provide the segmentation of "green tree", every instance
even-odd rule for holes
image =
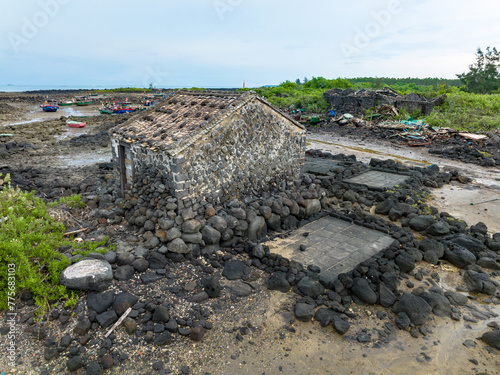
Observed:
[[[379,78],[377,77],[374,82],[373,85],[373,89],[376,89],[377,90],[382,88],[383,86],[382,78]]]
[[[296,84],[301,85],[301,83],[300,78],[297,78],[295,82]]]
[[[487,47],[485,54],[479,47],[477,50],[475,64],[469,65],[469,72],[456,75],[465,86],[466,91],[476,93],[490,93],[499,89],[500,87],[500,74],[498,70],[500,58],[500,54],[495,47],[491,48]]]

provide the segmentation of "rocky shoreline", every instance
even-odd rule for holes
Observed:
[[[36,189],[38,194],[48,200],[75,193],[80,194],[88,209],[74,229],[88,228],[78,236],[83,240],[102,240],[106,235],[117,248],[105,254],[89,254],[88,261],[106,266],[101,279],[90,284],[86,278],[71,286],[84,290],[75,308],[67,310],[60,302],[41,323],[34,319],[34,302],[30,293],[24,293],[17,307],[23,332],[22,344],[33,359],[21,355],[18,373],[27,373],[22,366],[30,366],[35,373],[49,374],[70,371],[81,374],[101,374],[106,368],[111,373],[218,373],[216,366],[224,363],[225,346],[250,344],[266,331],[266,321],[255,312],[265,313],[264,302],[277,293],[284,293],[288,303],[283,307],[284,323],[278,337],[292,336],[301,322],[319,321],[321,327],[328,328],[348,342],[382,348],[402,335],[423,339],[431,337],[436,317],[471,324],[499,318],[493,307],[499,306],[500,234],[489,234],[485,223],[469,225],[428,205],[425,200],[429,190],[450,183],[468,183],[469,179],[458,171],[442,172],[438,167],[412,168],[393,161],[374,159],[367,165],[348,155],[334,155],[316,150],[309,150],[303,178],[292,186],[273,186],[260,195],[216,206],[202,204],[186,210],[177,210],[175,199],[171,198],[151,175],[144,175],[143,187],[121,200],[108,162],[72,169],[65,169],[30,166],[30,158],[51,157],[42,139],[40,148],[3,144],[2,160],[7,161],[0,172],[11,174],[13,183],[26,190]],[[334,279],[320,277],[319,267],[302,265],[273,253],[260,239],[286,236],[294,230],[327,214],[390,235],[395,241],[388,248]],[[392,191],[375,191],[343,181],[369,169],[409,176],[408,182]],[[96,119],[90,134],[54,143],[61,150],[107,147],[106,131],[115,123]],[[449,264],[459,269],[462,276],[453,291],[440,287],[441,275],[431,270]],[[481,336],[493,359],[500,348],[500,326],[493,321]],[[359,309],[374,307],[381,329],[358,329]],[[118,328],[105,339],[105,332],[130,308],[130,312]],[[82,264],[81,256],[67,254],[75,268]],[[197,345],[203,346],[210,353],[196,360]],[[424,363],[433,361],[426,355],[420,355],[416,361]],[[479,294],[482,305],[479,309],[473,302]],[[8,327],[3,326],[1,333],[6,335]],[[325,161],[333,163],[325,170]]]

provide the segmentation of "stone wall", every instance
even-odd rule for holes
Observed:
[[[323,94],[324,98],[329,104],[329,109],[334,111],[339,114],[349,113],[355,115],[362,115],[367,110],[384,104],[393,106],[399,110],[405,108],[408,113],[418,110],[423,115],[428,115],[435,106],[439,106],[444,102],[445,98],[444,94],[436,98],[430,100],[414,93],[404,96],[400,95],[392,89],[388,88],[374,91],[363,89],[356,91],[348,88],[344,90],[336,88],[327,91]]]
[[[173,195],[175,190],[175,185],[172,176],[172,171],[176,170],[175,168],[177,159],[171,157],[164,153],[159,152],[143,147],[139,144],[133,143],[127,145],[131,151],[134,175],[133,178],[135,184],[144,179],[145,175],[151,172],[151,166],[158,170],[152,173],[156,174],[159,173],[161,177],[161,182],[165,185],[167,190]],[[114,172],[116,181],[120,181],[120,173],[118,159],[118,154],[119,142],[116,138],[111,138],[112,159],[115,166]]]

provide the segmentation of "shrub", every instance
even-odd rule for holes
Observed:
[[[44,313],[48,308],[50,304],[61,299],[66,300],[66,306],[76,303],[77,295],[59,283],[61,272],[72,262],[57,250],[60,246],[71,245],[77,252],[93,250],[97,247],[104,245],[107,240],[96,243],[83,242],[78,244],[64,238],[65,227],[62,223],[54,219],[49,213],[49,209],[43,201],[35,196],[35,191],[25,192],[10,185],[10,179],[8,174],[4,181],[0,179],[0,309],[7,309],[12,308],[15,298],[20,291],[27,290],[32,292],[36,305],[40,307],[37,311],[39,315]],[[58,204],[67,207],[81,207],[80,196],[72,196],[61,199]],[[15,267],[14,282],[9,272],[13,263]]]
[[[425,118],[429,125],[437,127],[447,127],[458,130],[475,131],[480,131],[484,132],[498,129],[500,125],[500,94],[485,95],[461,92],[457,92],[448,95],[443,105],[434,108],[430,115]]]

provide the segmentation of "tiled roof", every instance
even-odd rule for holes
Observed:
[[[111,130],[115,137],[130,143],[138,142],[149,148],[167,150],[171,151],[180,147],[212,124],[217,123],[250,100],[257,97],[275,109],[279,110],[265,101],[252,91],[245,92],[227,91],[180,91],[139,115]],[[292,120],[295,125],[302,127],[301,125]]]

